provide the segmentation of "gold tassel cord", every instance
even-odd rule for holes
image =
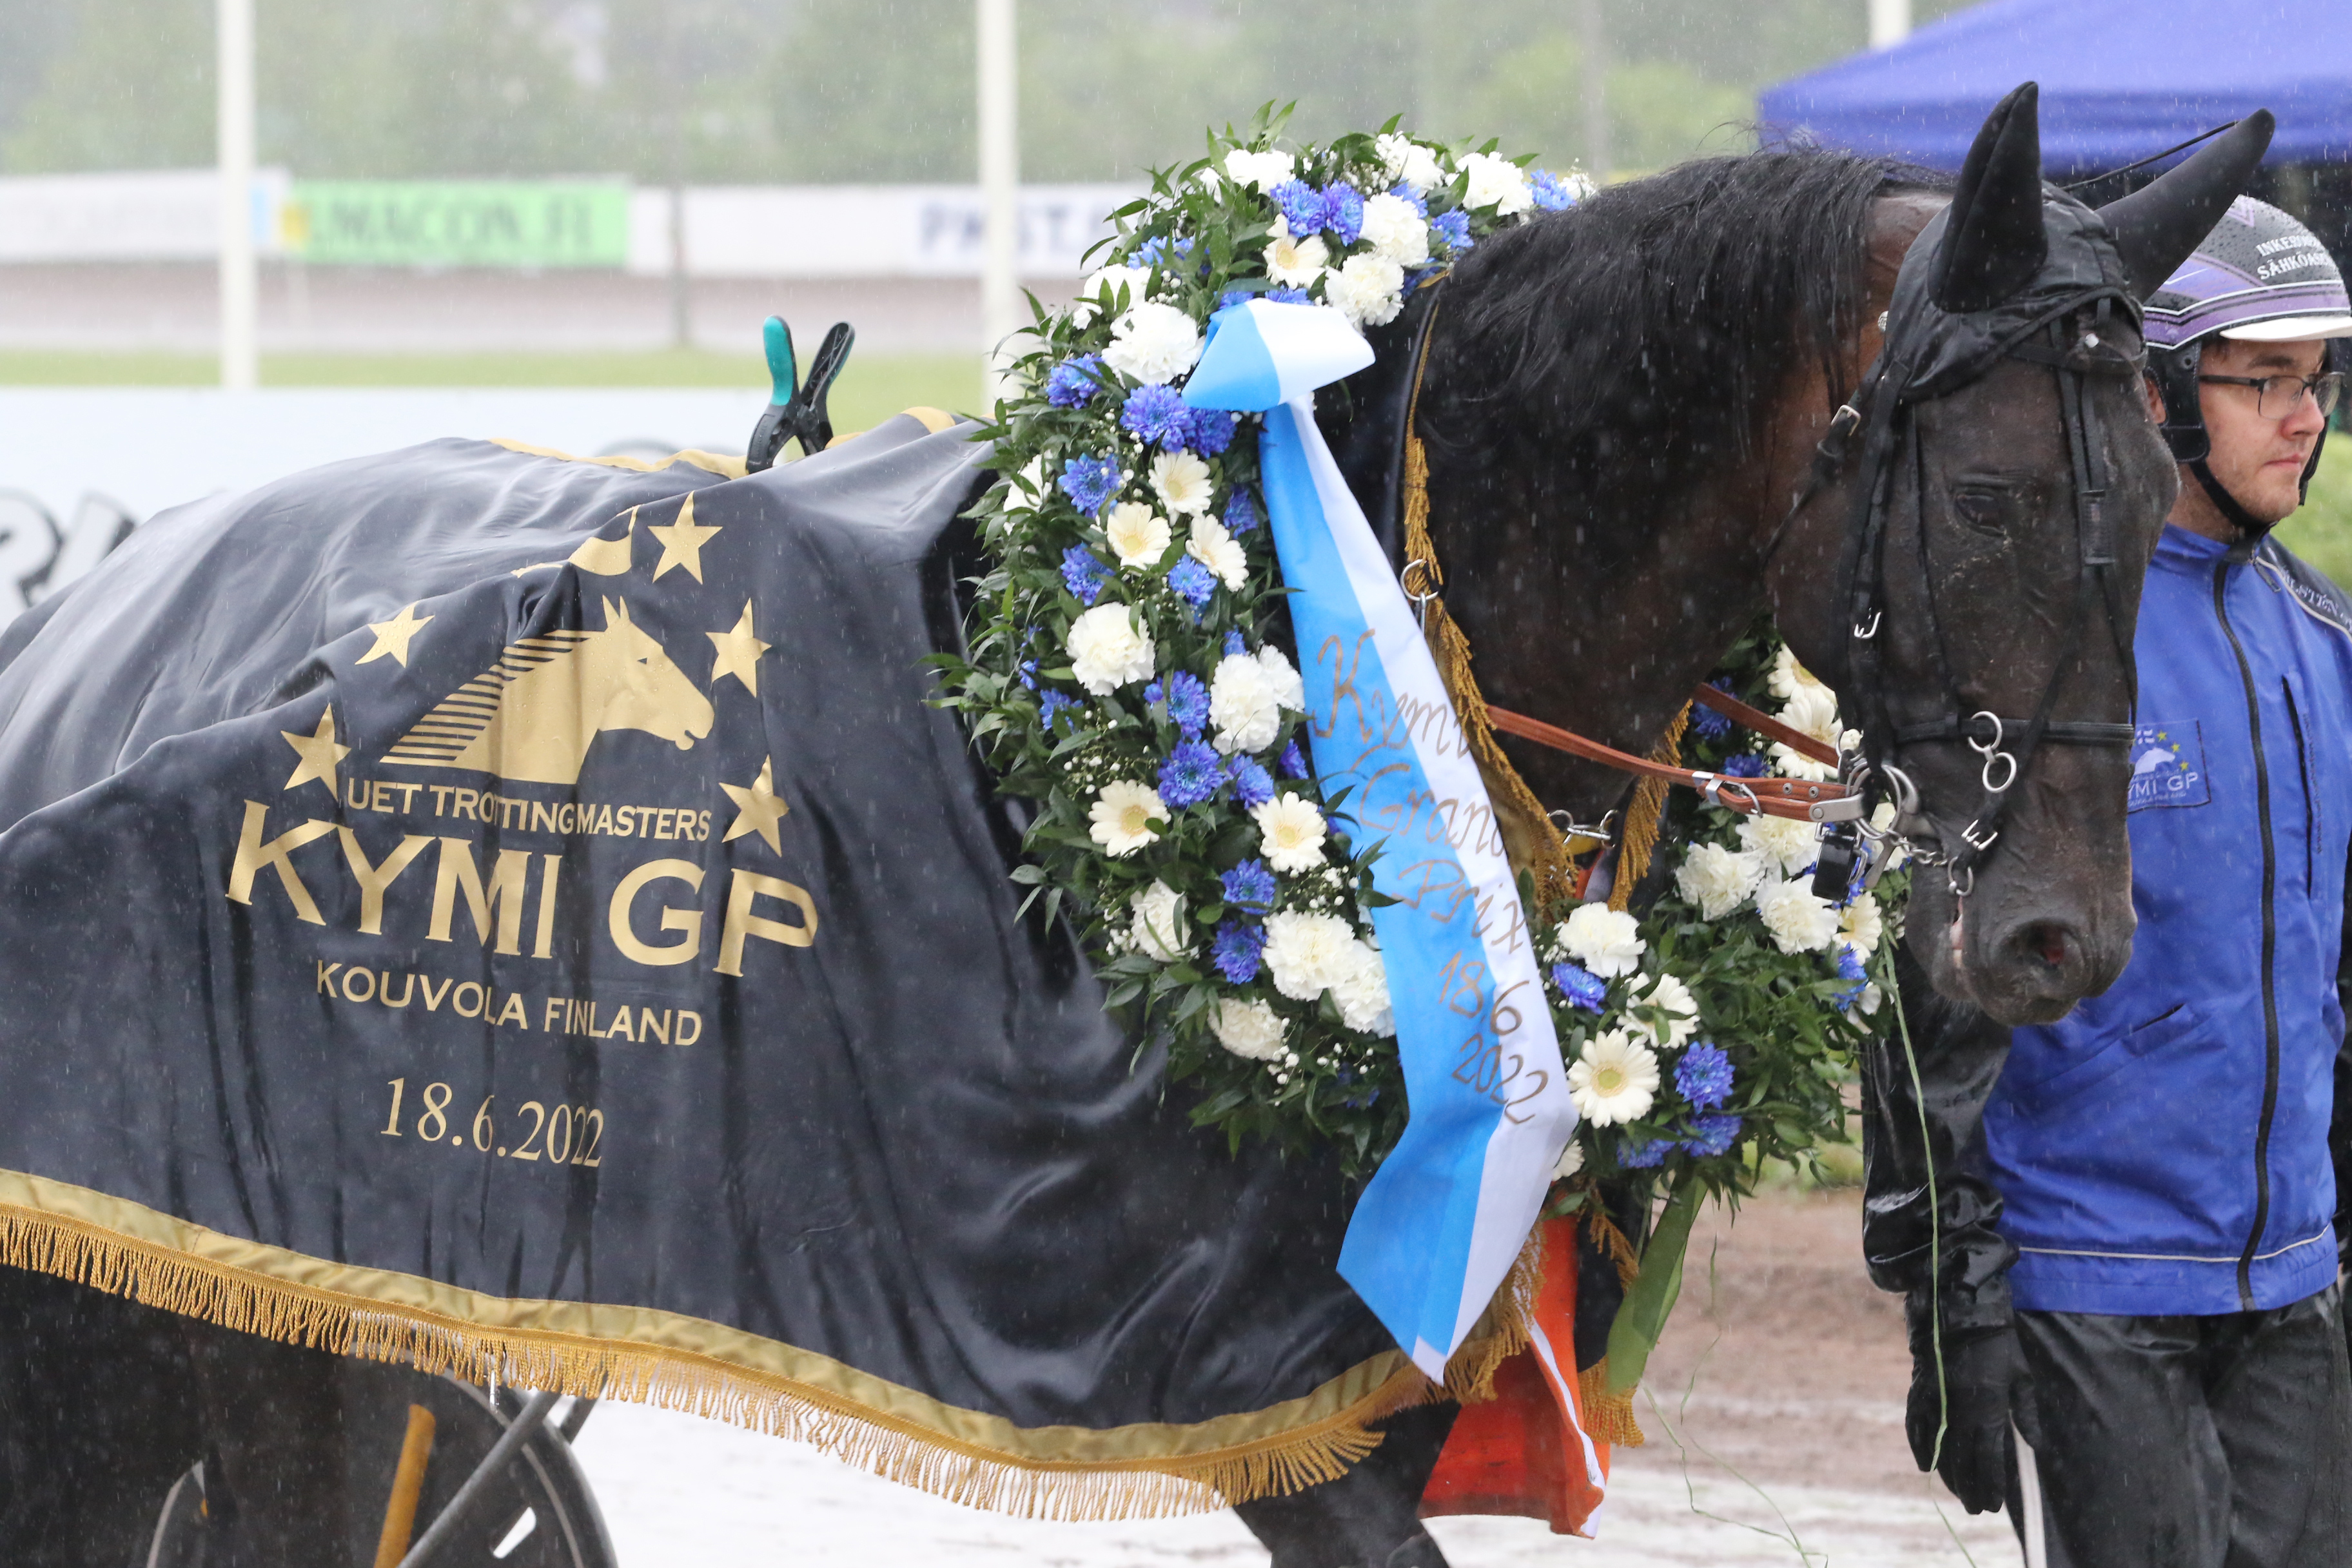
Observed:
[[[965,1505],[1022,1517],[1062,1521],[1144,1519],[1213,1511],[1241,1501],[1291,1493],[1340,1477],[1382,1441],[1374,1423],[1433,1395],[1434,1384],[1408,1363],[1338,1413],[1294,1429],[1197,1454],[1060,1461],[1010,1456],[966,1443],[807,1384],[666,1349],[544,1331],[493,1329],[278,1280],[64,1216],[7,1204],[0,1206],[0,1264],[44,1273],[213,1324],[283,1342],[415,1367],[478,1384],[492,1381],[679,1410],[804,1443],[879,1477]]]
[[[1489,1403],[1496,1397],[1494,1384],[1501,1366],[1509,1357],[1527,1349],[1531,1342],[1532,1324],[1543,1274],[1543,1229],[1539,1222],[1531,1231],[1509,1273],[1490,1303],[1486,1316],[1489,1331],[1465,1341],[1447,1364],[1443,1394],[1465,1405]]]

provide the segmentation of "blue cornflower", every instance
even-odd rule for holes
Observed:
[[[1072,545],[1066,550],[1061,569],[1063,579],[1068,592],[1090,607],[1096,603],[1110,575],[1110,571],[1083,545]]]
[[[1081,456],[1069,459],[1058,481],[1059,486],[1081,512],[1090,515],[1096,514],[1117,491],[1124,478],[1112,457]]]
[[[1563,962],[1553,966],[1550,973],[1554,984],[1565,999],[1577,1007],[1597,1013],[1601,1010],[1606,991],[1606,981],[1576,964]]]
[[[1236,800],[1245,808],[1253,808],[1271,799],[1274,793],[1273,781],[1265,768],[1248,756],[1235,756],[1228,766],[1228,773],[1234,784]]]
[[[1851,984],[1834,995],[1834,1003],[1842,1013],[1849,1011],[1868,985],[1867,974],[1862,957],[1850,943],[1841,942],[1837,946],[1837,973]]]
[[[1263,860],[1252,858],[1243,860],[1221,878],[1225,901],[1242,909],[1259,913],[1270,911],[1276,897],[1276,886],[1273,874]]]
[[[1127,397],[1119,417],[1122,427],[1147,442],[1181,448],[1190,432],[1190,412],[1178,391],[1170,385],[1156,384],[1139,387]]]
[[[1158,792],[1165,804],[1177,808],[1193,805],[1211,798],[1224,782],[1223,761],[1213,748],[1197,741],[1180,742],[1162,763],[1158,776]]]
[[[1391,188],[1388,194],[1404,201],[1412,206],[1419,216],[1426,220],[1428,216],[1427,201],[1409,184],[1401,181]]]
[[[1317,233],[1326,226],[1329,215],[1325,196],[1300,180],[1293,179],[1276,184],[1268,193],[1286,221],[1289,233],[1294,237],[1303,238]]]
[[[1219,299],[1217,307],[1220,310],[1245,303],[1256,296],[1255,291],[1240,289],[1231,289],[1223,293]]]
[[[1651,1140],[1639,1142],[1630,1142],[1620,1151],[1619,1163],[1622,1168],[1638,1169],[1653,1168],[1661,1165],[1667,1154],[1675,1150],[1675,1142],[1672,1140]]]
[[[1134,265],[1164,268],[1171,262],[1181,262],[1190,257],[1194,247],[1193,241],[1188,237],[1169,238],[1155,236],[1138,247],[1133,258]]]
[[[1701,1116],[1694,1119],[1692,1124],[1696,1135],[1683,1142],[1681,1146],[1688,1153],[1703,1157],[1717,1157],[1728,1152],[1741,1127],[1741,1118],[1726,1114]]]
[[[1433,265],[1418,268],[1406,275],[1403,292],[1408,295],[1419,289],[1425,283],[1445,270],[1444,267]]]
[[[1710,1041],[1700,1041],[1690,1046],[1675,1068],[1675,1087],[1686,1101],[1698,1110],[1708,1110],[1724,1104],[1730,1094],[1735,1074],[1727,1053]]]
[[[1255,979],[1260,970],[1262,952],[1267,939],[1264,928],[1256,922],[1227,919],[1219,924],[1213,942],[1212,960],[1227,982],[1240,985]]]
[[[1727,776],[1744,778],[1762,777],[1768,770],[1764,757],[1753,752],[1740,752],[1733,755],[1725,762],[1722,771]]]
[[[1034,691],[1037,689],[1036,676],[1040,663],[1035,658],[1020,661],[1016,672],[1020,683],[1024,689]]]
[[[1542,211],[1561,211],[1576,205],[1576,197],[1557,175],[1547,170],[1534,170],[1529,175],[1534,205]]]
[[[1247,650],[1246,642],[1239,630],[1229,630],[1223,640],[1222,650],[1225,658],[1245,654]]]
[[[1057,690],[1048,689],[1041,694],[1039,706],[1041,727],[1050,731],[1058,713],[1066,710],[1074,710],[1081,706],[1078,700]]]
[[[1213,457],[1223,453],[1231,445],[1237,425],[1236,416],[1228,411],[1207,409],[1187,410],[1185,433],[1181,441],[1171,441],[1171,445],[1181,446],[1204,457]]]
[[[1179,671],[1169,677],[1165,699],[1168,714],[1188,740],[1197,740],[1208,717],[1210,696],[1206,685],[1190,672]]]
[[[1282,286],[1266,289],[1262,297],[1270,302],[1284,303],[1312,303],[1311,299],[1306,289],[1295,287]]]
[[[1296,740],[1286,744],[1278,761],[1278,766],[1284,776],[1295,779],[1303,779],[1308,776],[1309,769],[1306,759],[1300,751]]]
[[[1352,185],[1342,180],[1325,186],[1320,194],[1327,214],[1323,227],[1337,237],[1341,245],[1354,244],[1361,233],[1364,212],[1363,196]]]
[[[1691,714],[1691,726],[1701,739],[1712,742],[1721,740],[1731,732],[1734,725],[1729,719],[1710,708],[1694,704]],[[1728,691],[1728,680],[1716,679],[1707,683],[1719,690]]]
[[[1236,538],[1244,536],[1258,527],[1262,521],[1262,514],[1256,502],[1247,489],[1236,488],[1232,494],[1223,518],[1223,523],[1230,534]]]
[[[1441,215],[1432,221],[1432,226],[1439,241],[1454,254],[1459,255],[1474,247],[1475,242],[1470,234],[1468,214],[1457,209]]]
[[[1085,405],[1102,389],[1101,361],[1097,354],[1081,354],[1062,362],[1049,373],[1046,382],[1046,400],[1055,407],[1074,408]]]
[[[1171,591],[1197,609],[1205,605],[1215,588],[1218,580],[1198,558],[1188,555],[1167,574],[1166,581]]]

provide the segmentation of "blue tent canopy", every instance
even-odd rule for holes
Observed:
[[[2330,0],[1990,0],[1924,26],[1896,46],[1854,57],[1763,91],[1758,109],[1769,142],[1803,134],[1822,142],[1957,171],[1987,111],[2020,81],[2038,80],[2044,164],[2053,171],[2086,173],[2121,167],[2262,106],[2279,119],[2268,163],[2352,159],[2352,5]]]

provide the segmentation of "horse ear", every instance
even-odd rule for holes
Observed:
[[[2262,159],[2274,132],[2275,119],[2268,110],[2257,110],[2145,188],[2099,208],[2129,275],[2132,292],[2143,301],[2159,289],[2219,222]]]
[[[1947,311],[1962,313],[1989,309],[2013,296],[2039,273],[2049,253],[2044,226],[2038,126],[2038,84],[2028,80],[2000,101],[1984,122],[1963,165],[1940,247],[1931,297]]]

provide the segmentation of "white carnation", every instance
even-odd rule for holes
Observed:
[[[1220,521],[1203,516],[1192,524],[1186,545],[1187,553],[1201,561],[1231,590],[1238,591],[1245,585],[1248,568],[1246,553]]]
[[[1276,700],[1281,707],[1296,711],[1305,711],[1305,701],[1302,678],[1278,647],[1269,644],[1262,646],[1255,657],[1271,681]]]
[[[1378,949],[1358,939],[1344,973],[1329,986],[1346,1027],[1382,1037],[1395,1035],[1395,1025],[1383,960]]]
[[[1108,602],[1086,611],[1073,622],[1066,642],[1076,679],[1091,695],[1108,696],[1122,685],[1150,678],[1155,668],[1156,649],[1149,634],[1133,625],[1128,605]]]
[[[1698,1011],[1695,997],[1684,982],[1671,974],[1662,973],[1654,980],[1646,993],[1637,989],[1631,994],[1633,1006],[1654,1008],[1665,1016],[1663,1022],[1629,1025],[1652,1037],[1649,1041],[1668,1049],[1679,1049],[1697,1032]]]
[[[1839,931],[1841,939],[1865,963],[1874,956],[1884,934],[1884,916],[1874,895],[1865,892],[1855,895],[1839,913]]]
[[[1825,950],[1838,933],[1837,911],[1824,900],[1815,896],[1805,880],[1792,879],[1769,882],[1754,896],[1758,910],[1776,946],[1786,954]]]
[[[1325,289],[1326,301],[1341,310],[1358,327],[1385,324],[1401,312],[1403,273],[1398,263],[1374,253],[1354,255],[1327,279]]]
[[[1590,1040],[1568,1070],[1568,1087],[1580,1113],[1597,1127],[1633,1121],[1649,1112],[1661,1079],[1656,1054],[1621,1030],[1609,1030]]]
[[[1150,485],[1172,514],[1200,516],[1208,512],[1213,500],[1210,469],[1202,458],[1189,452],[1163,452],[1153,458],[1150,472]]]
[[[1090,808],[1090,837],[1114,858],[1121,858],[1157,840],[1159,833],[1149,826],[1152,819],[1166,820],[1171,814],[1155,789],[1135,781],[1118,781],[1104,785]]]
[[[1211,1020],[1212,1030],[1224,1048],[1242,1058],[1259,1061],[1279,1060],[1285,1053],[1285,1025],[1279,1016],[1265,1001],[1244,1001],[1229,998],[1220,1000]]]
[[[1510,216],[1528,210],[1532,205],[1532,195],[1525,171],[1508,160],[1491,153],[1469,153],[1461,162],[1468,176],[1465,203],[1469,208],[1493,207],[1498,216]]]
[[[1702,843],[1690,847],[1676,872],[1676,887],[1682,897],[1697,906],[1702,920],[1717,921],[1743,903],[1761,880],[1765,871],[1762,857],[1751,851],[1734,851],[1716,843]]]
[[[1270,868],[1285,875],[1307,871],[1321,863],[1328,829],[1319,808],[1295,792],[1286,792],[1251,809],[1262,835],[1262,851]]]
[[[1275,679],[1264,663],[1243,653],[1223,658],[1212,677],[1210,715],[1214,747],[1222,753],[1255,752],[1271,744],[1280,727],[1279,693]]]
[[[1171,522],[1143,501],[1121,501],[1111,508],[1104,522],[1106,540],[1121,567],[1139,570],[1152,567],[1162,558],[1171,540]]]
[[[1327,244],[1318,235],[1296,239],[1285,234],[1277,236],[1268,248],[1265,257],[1269,279],[1277,285],[1303,289],[1311,286],[1322,274],[1329,258]]]
[[[1145,384],[1163,384],[1190,370],[1199,359],[1202,344],[1198,328],[1190,313],[1171,305],[1146,302],[1134,305],[1112,325],[1113,342],[1102,355],[1106,365]]]
[[[1263,955],[1277,991],[1293,999],[1310,1002],[1349,978],[1356,965],[1358,942],[1349,923],[1339,916],[1285,910],[1268,917]]]
[[[1389,133],[1377,138],[1374,150],[1382,162],[1382,180],[1391,185],[1401,182],[1418,194],[1423,194],[1442,182],[1444,176],[1432,150],[1402,134]]]
[[[1803,821],[1759,814],[1742,819],[1737,830],[1743,847],[1757,857],[1763,867],[1780,875],[1793,877],[1803,872],[1817,861],[1819,851],[1818,829],[1811,824]]]
[[[1255,152],[1237,148],[1228,153],[1224,160],[1224,172],[1234,183],[1264,192],[1276,184],[1295,177],[1296,163],[1292,154],[1276,151]]]
[[[1559,945],[1567,954],[1595,975],[1606,979],[1633,973],[1647,943],[1638,935],[1638,923],[1631,913],[1609,909],[1604,903],[1580,904],[1559,928]]]
[[[1367,197],[1360,237],[1376,255],[1404,268],[1418,267],[1429,259],[1428,223],[1411,203],[1399,196],[1385,192]]]
[[[1186,955],[1191,946],[1185,926],[1185,901],[1181,894],[1157,879],[1150,887],[1134,898],[1129,935],[1132,946],[1161,963],[1173,963]]]

